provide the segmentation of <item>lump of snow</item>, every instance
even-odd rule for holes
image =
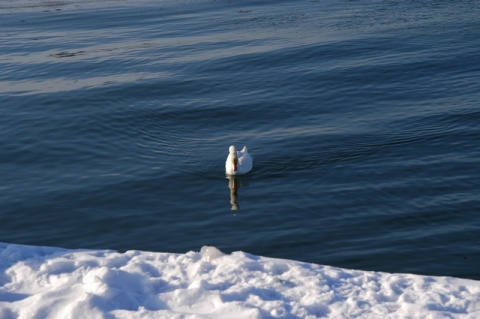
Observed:
[[[201,249],[200,253],[204,261],[212,261],[222,256],[223,254],[220,250],[215,247],[211,246],[203,246]]]

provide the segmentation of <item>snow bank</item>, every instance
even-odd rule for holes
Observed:
[[[130,251],[123,253],[104,250],[73,250],[5,244],[0,243],[0,319],[19,318],[241,318],[480,318],[480,282],[454,278],[382,273],[348,270],[332,267],[256,256],[241,252],[224,254],[214,247],[204,247],[201,251],[182,254]]]

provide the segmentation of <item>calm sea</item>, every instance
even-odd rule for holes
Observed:
[[[102,248],[186,253],[211,244],[226,252],[241,250],[255,254],[357,269],[480,278],[480,1],[388,1],[364,0],[274,1],[147,1],[30,1],[0,1],[0,238],[2,242],[75,248]],[[225,177],[224,166],[230,145],[247,146],[254,157],[254,171],[231,181]]]

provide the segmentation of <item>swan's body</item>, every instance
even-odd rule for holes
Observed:
[[[226,174],[231,175],[239,175],[248,173],[253,167],[253,162],[252,158],[248,152],[246,146],[240,151],[236,151],[235,146],[230,146],[229,150],[229,154],[227,158],[225,166]]]

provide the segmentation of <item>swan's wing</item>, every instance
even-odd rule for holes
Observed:
[[[239,157],[239,167],[242,173],[246,173],[252,169],[253,163],[252,157],[247,153],[246,153]]]

